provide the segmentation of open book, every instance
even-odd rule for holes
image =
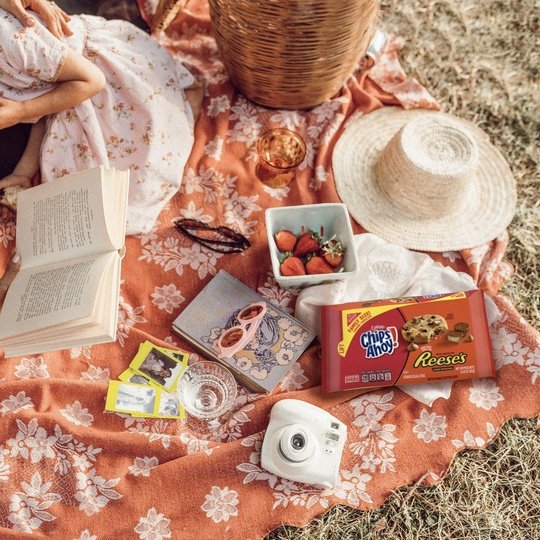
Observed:
[[[0,344],[4,349],[6,357],[31,354],[116,340],[121,260],[123,256],[129,180],[129,173],[99,167],[71,175],[19,193],[16,236],[17,251],[21,258],[21,268],[8,290],[0,317]]]

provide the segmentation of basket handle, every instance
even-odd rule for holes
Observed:
[[[152,33],[157,32],[163,32],[173,21],[181,10],[185,9],[190,0],[159,0],[152,22]]]

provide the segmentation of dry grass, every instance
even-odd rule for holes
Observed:
[[[514,419],[508,422],[494,442],[485,449],[464,451],[455,460],[448,475],[443,482],[431,487],[405,488],[396,491],[382,507],[376,510],[361,512],[342,506],[337,506],[320,518],[314,520],[303,528],[282,527],[269,535],[268,540],[434,540],[441,539],[464,540],[478,539],[495,540],[531,540],[540,538],[540,472],[538,466],[538,457],[540,453],[540,439],[535,430],[535,421]]]
[[[407,45],[401,57],[406,71],[420,80],[430,89],[446,111],[473,121],[487,132],[509,162],[518,183],[518,209],[510,228],[511,242],[507,255],[517,272],[501,291],[510,296],[521,313],[536,327],[540,327],[540,180],[538,172],[539,104],[539,17],[536,0],[390,0],[383,17],[388,28],[405,37]],[[404,488],[399,490],[379,509],[362,513],[340,505],[300,530],[284,526],[268,536],[270,540],[353,539],[357,540],[442,539],[530,540],[540,538],[540,475],[538,467],[540,440],[534,421],[512,420],[504,427],[496,441],[484,450],[465,451],[457,457],[444,481],[430,488]]]
[[[518,208],[510,228],[511,242],[507,255],[516,268],[516,274],[504,287],[503,292],[510,296],[521,313],[536,327],[540,327],[540,201],[540,177],[538,173],[540,122],[540,62],[539,13],[536,0],[393,0],[382,15],[387,27],[405,38],[407,44],[402,56],[406,71],[420,80],[431,90],[445,111],[469,119],[484,129],[509,162],[518,184]]]

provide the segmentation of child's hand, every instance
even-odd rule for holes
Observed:
[[[28,187],[26,188],[32,187],[32,179],[26,175],[16,174],[10,174],[0,180],[0,189],[4,189],[13,186],[18,185],[24,187]]]
[[[0,129],[4,129],[12,126],[16,124],[20,123],[23,118],[22,111],[22,107],[21,102],[16,101],[0,97]]]
[[[32,180],[30,177],[23,174],[9,174],[0,180],[0,189],[4,189],[8,187],[15,186],[28,187],[32,187]]]
[[[73,35],[67,24],[71,19],[66,13],[53,2],[48,0],[0,0],[0,7],[4,9],[16,17],[23,26],[30,27],[36,25],[36,19],[26,12],[25,8],[29,8],[40,16],[48,29],[53,35],[62,40],[66,37]]]

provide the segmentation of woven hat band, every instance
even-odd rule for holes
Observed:
[[[381,153],[375,167],[375,176],[380,189],[397,208],[411,216],[421,218],[428,218],[440,212],[452,215],[468,204],[468,199],[475,190],[475,175],[478,165],[478,152],[475,141],[463,128],[444,118],[435,118],[430,114],[419,116],[406,123],[393,137]]]

